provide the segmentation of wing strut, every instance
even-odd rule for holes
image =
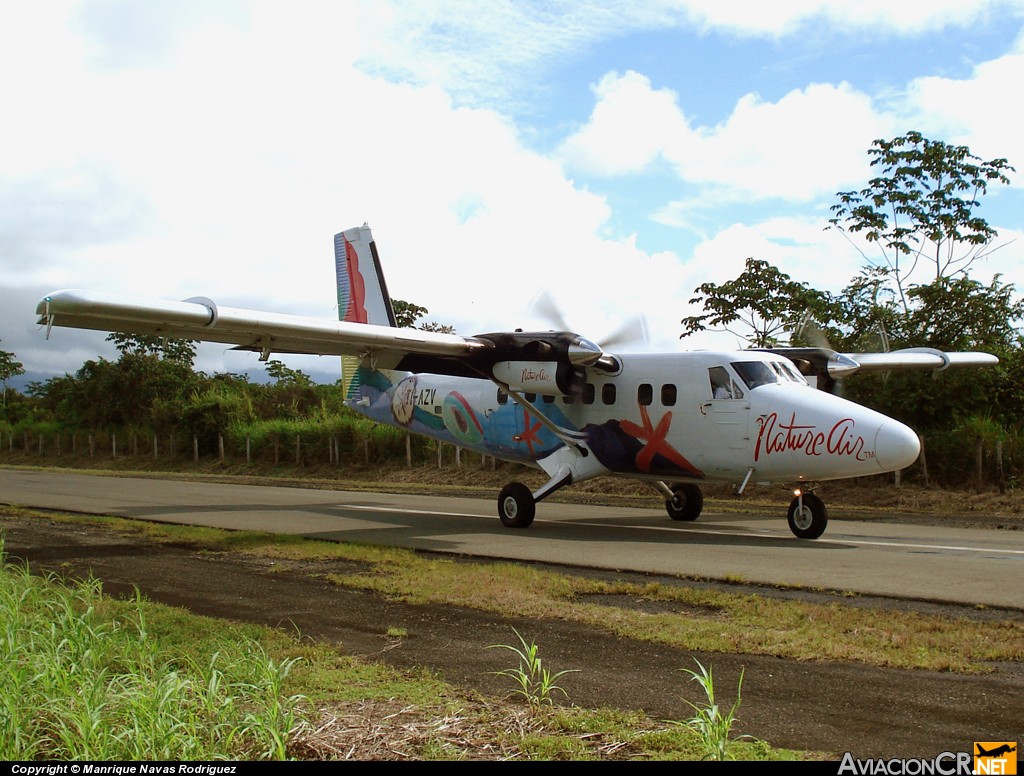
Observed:
[[[506,384],[492,378],[495,383],[514,398],[524,409],[528,413],[568,446],[575,448],[584,456],[588,455],[589,451],[579,443],[585,439],[585,435],[579,432],[569,430],[557,425],[542,413],[520,393]]]

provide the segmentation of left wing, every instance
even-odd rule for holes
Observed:
[[[219,306],[207,298],[194,298],[182,301],[134,298],[81,290],[61,290],[44,297],[37,305],[38,323],[46,325],[48,337],[52,326],[166,336],[174,338],[216,342],[232,345],[238,349],[260,352],[265,360],[271,352],[328,355],[373,355],[379,368],[397,368],[410,357],[421,356],[442,366],[446,359],[464,360],[492,349],[493,343],[479,339],[413,329],[323,319]]]
[[[63,290],[44,297],[37,306],[38,323],[47,326],[47,336],[53,326],[162,336],[230,344],[237,349],[259,352],[265,361],[272,352],[368,357],[374,368],[491,379],[502,385],[529,392],[569,395],[579,388],[587,366],[607,367],[608,358],[598,346],[570,332],[500,332],[470,337],[373,324],[330,320],[220,306],[205,297],[180,301],[132,298],[79,290]]]

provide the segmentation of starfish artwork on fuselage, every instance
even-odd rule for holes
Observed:
[[[614,476],[645,480],[661,496],[672,520],[692,521],[702,513],[704,483],[728,483],[740,494],[751,484],[787,484],[795,489],[786,517],[796,537],[811,540],[824,533],[828,520],[826,505],[813,490],[821,482],[900,471],[915,462],[921,450],[918,434],[893,418],[840,397],[831,390],[838,379],[869,371],[928,370],[938,373],[952,367],[981,367],[999,362],[992,354],[913,348],[877,353],[840,353],[824,347],[630,353],[589,340],[561,325],[549,331],[502,330],[468,336],[398,326],[371,228],[365,224],[335,234],[334,251],[338,321],[222,306],[203,296],[182,301],[136,298],[83,290],[54,291],[39,302],[36,313],[48,336],[56,326],[226,343],[268,359],[273,352],[342,356],[341,390],[348,408],[374,421],[543,471],[548,479],[537,489],[512,481],[498,493],[497,513],[504,527],[523,529],[534,523],[536,505],[556,490],[597,477]]]

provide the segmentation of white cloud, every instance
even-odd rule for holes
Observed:
[[[1024,35],[1018,41],[1014,51],[976,66],[970,79],[954,79],[935,77],[919,78],[908,86],[906,111],[913,126],[933,126],[947,142],[969,145],[973,153],[986,160],[1002,156],[1021,169],[1024,164],[1024,135],[1020,131],[1020,114],[1018,101],[1009,95],[1016,86],[1024,81]],[[1017,186],[1024,184],[1019,178]]]
[[[597,101],[588,123],[564,142],[561,152],[570,168],[606,176],[640,173],[658,157],[669,163],[681,181],[703,187],[688,203],[702,208],[734,200],[777,198],[802,202],[833,192],[845,182],[858,180],[865,172],[864,150],[873,138],[883,135],[889,122],[873,110],[871,98],[847,85],[814,84],[787,94],[777,102],[766,102],[751,92],[742,97],[727,120],[721,126],[692,128],[672,91],[652,88],[648,78],[632,72],[623,75],[607,74],[594,89]],[[667,211],[661,214],[662,221],[671,219]]]

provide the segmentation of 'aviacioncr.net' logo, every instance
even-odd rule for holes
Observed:
[[[1017,767],[1016,742],[974,742],[974,753],[973,774],[980,775],[1010,776],[1017,774]]]

